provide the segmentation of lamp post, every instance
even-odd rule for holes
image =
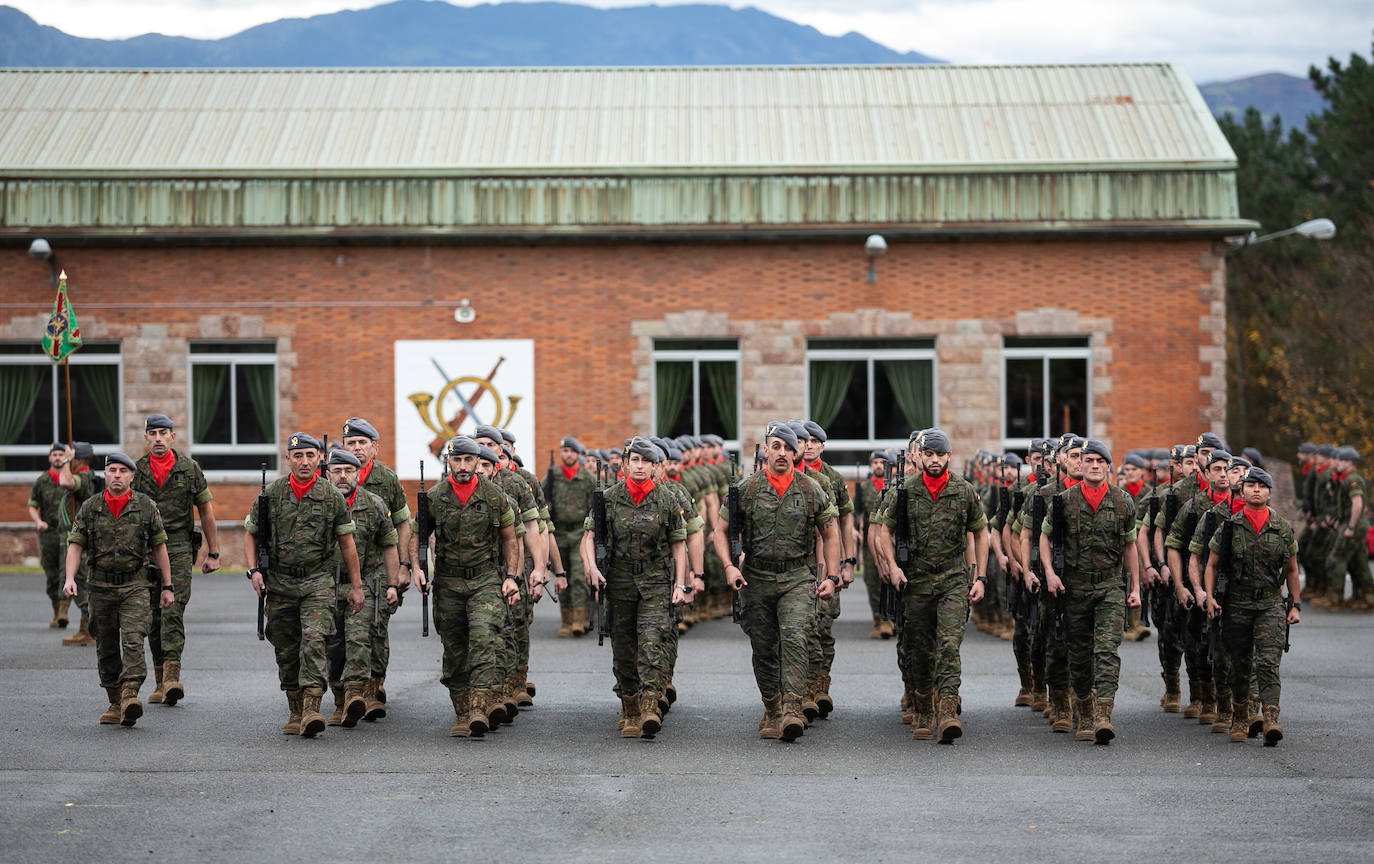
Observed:
[[[50,269],[50,287],[54,289],[59,285],[59,268],[57,262],[57,257],[53,251],[49,242],[42,238],[36,238],[31,243],[29,249],[29,256],[34,259],[48,262]]]
[[[876,259],[887,251],[887,246],[884,236],[877,234],[872,234],[865,241],[864,248],[868,258],[867,284],[876,284],[877,279],[876,268]]]

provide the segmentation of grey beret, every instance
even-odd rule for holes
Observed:
[[[145,432],[155,429],[174,429],[173,421],[167,415],[161,414],[151,414],[146,417],[145,422]]]
[[[901,465],[904,461],[903,451],[895,448],[885,451],[886,455],[887,461],[894,465]]]
[[[1167,448],[1155,448],[1150,451],[1150,458],[1156,461],[1168,461],[1171,457],[1171,451]]]
[[[94,448],[89,442],[79,441],[75,441],[72,446],[74,458],[89,460],[94,457]]]
[[[1024,464],[1024,460],[1016,453],[1011,452],[1004,454],[1004,463],[1009,466],[1019,468]]]
[[[1068,432],[1059,436],[1058,441],[1060,449],[1064,449],[1073,439],[1082,439],[1076,433]]]
[[[1352,462],[1359,461],[1360,457],[1358,452],[1353,446],[1347,445],[1336,448],[1335,457],[1344,461],[1350,461]]]
[[[1337,449],[1332,444],[1322,444],[1317,447],[1317,454],[1328,457],[1334,457]]]
[[[824,443],[827,441],[827,435],[824,429],[813,421],[809,420],[804,420],[803,424],[807,432],[809,437],[815,438]]]
[[[1042,449],[1046,439],[1038,437],[1032,437],[1030,441],[1028,452],[1036,452]]]
[[[1298,446],[1297,451],[1300,454],[1315,454],[1317,451],[1317,446],[1311,442],[1304,442]]]
[[[667,458],[671,461],[682,461],[682,453],[675,445],[670,442],[664,442],[668,445],[666,446]]]
[[[587,451],[585,447],[574,436],[566,436],[561,440],[560,447],[565,447],[571,449],[580,455],[586,455]]]
[[[664,451],[647,438],[636,436],[630,440],[626,448],[626,455],[637,454],[651,462],[656,463],[662,462],[665,457]]]
[[[692,449],[695,449],[695,444],[691,436],[684,434],[675,439],[675,442],[679,448],[685,452]]]
[[[524,463],[522,458],[517,454],[513,454],[511,457],[512,460],[518,468],[524,468]]]
[[[340,448],[331,450],[328,461],[328,466],[341,465],[350,465],[356,468],[361,468],[361,462],[349,452]]]
[[[445,449],[445,456],[450,457],[460,455],[480,455],[480,446],[473,438],[466,436],[455,436],[449,440]]]
[[[1148,462],[1138,454],[1133,452],[1126,455],[1123,460],[1123,467],[1131,466],[1143,469],[1148,468]]]
[[[700,436],[701,438],[708,446],[724,446],[724,440],[721,436],[714,434],[708,434]]]
[[[324,448],[320,442],[308,433],[301,432],[297,432],[289,436],[286,450],[291,451],[305,449],[315,449],[323,452]]]
[[[1203,433],[1198,437],[1196,444],[1199,448],[1206,447],[1218,449],[1226,449],[1226,445],[1218,435],[1209,432]]]
[[[781,421],[773,421],[768,424],[765,431],[765,438],[774,437],[778,438],[794,452],[800,452],[798,438],[796,433],[789,424]]]
[[[804,422],[799,419],[787,420],[787,424],[797,438],[799,445],[804,444],[809,435],[806,429]]]
[[[870,453],[869,460],[870,462],[874,460],[887,460],[891,457],[887,451],[879,450],[875,450]]]
[[[342,428],[342,438],[359,436],[367,438],[372,441],[376,441],[380,438],[377,430],[365,418],[353,417],[345,421]]]
[[[1222,449],[1215,449],[1209,456],[1206,465],[1209,467],[1218,462],[1225,462],[1228,466],[1233,457],[1230,453]]]
[[[1239,466],[1247,469],[1254,467],[1252,462],[1244,457],[1233,455],[1228,463],[1228,470],[1232,469]]]
[[[1100,440],[1091,438],[1085,440],[1082,444],[1083,453],[1085,456],[1090,453],[1098,455],[1105,460],[1110,463],[1112,459],[1110,451],[1106,444]]]
[[[1268,472],[1261,468],[1257,467],[1251,467],[1243,478],[1243,483],[1256,482],[1261,483],[1272,490],[1273,487],[1273,478]]]
[[[516,438],[513,433],[506,429],[503,428],[499,430],[501,436],[506,443],[513,445],[516,443]]]
[[[1187,458],[1196,456],[1196,449],[1194,445],[1187,445],[1181,444],[1172,446],[1169,452],[1169,460],[1180,462]]]
[[[918,450],[930,450],[936,453],[942,454],[951,452],[951,442],[947,435],[941,429],[933,427],[922,432],[915,438]]]
[[[136,463],[131,457],[122,452],[116,452],[110,454],[105,457],[105,463],[107,467],[111,464],[120,464],[132,471],[136,471]]]
[[[486,438],[498,444],[502,443],[504,439],[499,429],[489,425],[479,425],[474,428],[471,438],[475,439],[480,438]]]
[[[499,463],[499,458],[495,452],[488,446],[479,444],[477,453],[479,460],[486,461],[494,465]]]
[[[1070,436],[1061,437],[1060,449],[1065,452],[1076,449],[1083,449],[1086,443],[1085,439],[1075,435]]]
[[[1254,465],[1258,466],[1262,466],[1263,461],[1263,457],[1260,451],[1253,447],[1245,447],[1242,451],[1243,455]]]
[[[50,452],[64,452],[67,446],[61,442],[54,442],[50,448]]]

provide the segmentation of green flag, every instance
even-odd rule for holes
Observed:
[[[58,291],[42,341],[45,352],[55,364],[61,362],[72,353],[81,347],[82,339],[75,315],[69,299],[65,272],[60,274]]]

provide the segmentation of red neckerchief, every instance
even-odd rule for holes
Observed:
[[[54,484],[60,485],[59,483],[60,471],[53,469],[49,469],[47,472],[51,479]]]
[[[1038,481],[1035,473],[1031,472],[1027,477],[1028,482],[1035,485]]]
[[[650,477],[641,483],[627,477],[625,483],[627,490],[636,506],[640,504],[655,487],[654,481]]]
[[[118,519],[122,511],[131,499],[131,490],[126,492],[123,496],[117,497],[112,496],[107,489],[103,494],[106,505],[114,517]]]
[[[366,465],[361,468],[358,473],[358,481],[357,485],[360,487],[365,484],[375,464],[375,460],[370,460]]]
[[[346,498],[346,502],[350,510],[353,508],[356,499],[359,486],[355,486],[353,492]]]
[[[675,482],[680,482],[680,478],[681,474],[680,470],[678,471],[670,471],[666,472],[669,479]]]
[[[1338,474],[1333,471],[1332,476],[1332,480],[1337,484],[1343,483],[1344,479],[1352,472],[1348,471]]]
[[[1129,494],[1134,498],[1138,497],[1144,485],[1143,481],[1125,484],[1125,487]]]
[[[1315,470],[1318,474],[1325,472],[1330,466],[1330,463],[1325,464],[1316,466]]]
[[[151,472],[158,486],[162,486],[176,462],[176,456],[175,451],[169,448],[167,452],[161,457],[149,452],[149,464]]]
[[[885,479],[882,477],[872,477],[875,488],[878,492],[883,492],[885,484]]]
[[[822,470],[822,462],[819,458],[813,461],[803,461],[804,466],[818,473],[824,473]]]
[[[297,481],[293,474],[288,474],[288,478],[289,488],[298,500],[302,500],[305,495],[312,489],[318,479],[318,475],[314,476],[306,483],[301,483]]]
[[[1081,484],[1079,487],[1085,499],[1090,505],[1095,513],[1107,494],[1108,490],[1107,483],[1100,486],[1095,488],[1091,487],[1086,484]]]
[[[1266,524],[1269,519],[1270,511],[1268,507],[1258,510],[1254,510],[1247,506],[1243,510],[1246,519],[1257,535],[1261,533]]]
[[[560,467],[565,478],[569,482],[573,481],[579,470],[579,466],[575,463],[570,467],[562,465]]]
[[[506,470],[507,470],[513,473],[517,473],[517,468],[513,460],[508,460],[506,464]]]
[[[1219,505],[1228,500],[1230,496],[1229,491],[1216,492],[1208,486],[1204,486],[1205,493],[1213,506]]]
[[[784,496],[791,484],[795,471],[793,468],[789,467],[788,471],[780,477],[775,477],[772,473],[765,470],[765,476],[769,483],[780,498]]]
[[[1063,479],[1065,490],[1070,489],[1081,482],[1081,478],[1077,479],[1070,477],[1066,477]]]
[[[1302,465],[1300,469],[1300,473],[1304,476],[1310,473],[1313,467],[1313,463],[1308,462]]]
[[[1233,496],[1230,502],[1230,510],[1233,515],[1244,507],[1244,500],[1239,495]]]
[[[933,500],[938,498],[941,493],[947,486],[949,479],[949,473],[946,469],[938,479],[933,480],[923,471],[921,475],[924,486],[930,494]]]
[[[452,490],[463,506],[465,506],[477,487],[478,483],[478,477],[475,473],[467,483],[460,483],[456,481],[453,475],[449,475],[448,479]]]
[[[90,471],[90,467],[88,466],[83,466],[73,469],[73,473],[75,474]]]

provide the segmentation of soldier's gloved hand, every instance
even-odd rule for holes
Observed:
[[[504,598],[508,605],[514,605],[518,602],[520,594],[518,583],[513,579],[509,578],[505,578],[502,583],[501,590]]]
[[[732,565],[728,565],[725,569],[725,577],[730,587],[734,590],[739,590],[748,584],[744,578],[740,570]]]
[[[358,613],[363,608],[364,596],[362,587],[360,585],[356,587],[350,587],[348,595],[348,605],[351,612]]]
[[[1138,589],[1130,591],[1126,599],[1126,604],[1128,608],[1139,608],[1141,605],[1140,593]]]

